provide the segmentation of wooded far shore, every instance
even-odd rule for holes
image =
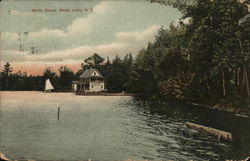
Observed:
[[[45,69],[43,75],[37,76],[28,75],[24,72],[13,73],[11,63],[6,62],[0,75],[0,90],[9,90],[13,91],[26,90],[36,90],[43,91],[45,79],[50,79],[55,89],[63,91],[71,90],[72,81],[77,80],[80,74],[87,69],[94,68],[98,70],[104,76],[107,92],[111,93],[120,92],[139,94],[141,93],[153,96],[163,100],[180,100],[186,102],[191,102],[212,107],[216,107],[238,113],[249,114],[250,105],[250,39],[250,22],[243,18],[250,13],[245,4],[234,0],[226,1],[197,0],[193,5],[184,0],[178,3],[174,2],[165,3],[180,10],[183,14],[181,20],[188,20],[188,23],[171,23],[168,29],[160,28],[156,36],[154,43],[148,43],[147,47],[139,52],[135,58],[131,57],[136,53],[129,53],[123,58],[117,56],[112,60],[103,57],[102,53],[96,53],[84,60],[82,65],[79,70],[75,73],[69,68],[65,66],[60,67],[57,73],[50,68]]]

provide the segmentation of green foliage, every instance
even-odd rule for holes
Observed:
[[[249,22],[239,25],[239,20],[247,14],[247,10],[245,6],[234,0],[223,1],[215,0],[180,0],[176,1],[164,0],[154,0],[151,1],[167,5],[171,5],[182,11],[183,15],[183,19],[190,18],[189,24],[180,23],[177,25],[172,23],[168,30],[161,28],[156,37],[156,41],[152,44],[149,43],[147,49],[140,52],[136,59],[130,74],[128,85],[133,92],[142,93],[148,93],[169,98],[175,98],[205,103],[217,103],[222,100],[230,102],[237,100],[237,98],[249,98],[249,93],[241,91],[249,91],[249,70],[250,44],[249,42],[250,32]]]
[[[90,65],[95,65],[93,66],[98,65],[100,65],[98,64],[103,63],[104,59],[104,58],[101,57],[101,56],[96,53],[95,53],[90,57],[88,57],[88,58],[84,60],[84,62],[89,64]]]
[[[50,79],[50,80],[52,84],[55,88],[57,90],[63,90],[61,91],[67,90],[71,90],[71,84],[75,76],[73,72],[68,68],[64,66],[59,69],[59,76],[54,72],[53,72],[51,68],[46,68],[42,76],[31,76],[33,75],[27,76],[27,74],[26,73],[18,72],[14,74],[11,74],[11,70],[12,71],[9,63],[7,63],[6,68],[1,72],[0,79],[1,84],[0,87],[1,90],[26,91],[35,90],[42,91],[44,90],[45,82],[46,79]],[[8,82],[8,85],[6,85],[6,82]],[[7,67],[10,68],[8,71]],[[5,73],[9,72],[9,74]]]
[[[47,79],[53,80],[56,76],[56,73],[51,70],[53,69],[49,68],[46,68],[44,71],[43,76],[45,81]]]
[[[2,73],[1,73],[0,77],[1,81],[0,79],[1,84],[0,89],[3,90],[11,90],[9,91],[16,90],[20,90],[24,91],[31,90],[43,90],[43,77],[41,76],[27,76],[26,73],[16,72],[18,73],[13,74],[9,74],[8,77],[4,77]],[[6,85],[6,81],[8,81],[8,85]]]
[[[2,89],[7,90],[9,90],[9,80],[10,82],[9,78],[11,74],[12,70],[12,67],[11,67],[9,62],[7,62],[4,66],[4,67],[1,73],[1,85],[3,85]]]
[[[5,76],[9,76],[12,71],[12,67],[11,67],[9,62],[8,62],[4,65],[4,69],[2,71],[2,75]]]
[[[115,57],[111,64],[107,64],[106,67],[106,71],[104,71],[104,76],[106,79],[106,85],[109,92],[118,92],[127,91],[126,82],[128,82],[128,76],[130,69],[131,66],[133,62],[133,58],[132,58],[131,54],[127,54],[123,59],[117,56]]]
[[[72,81],[74,80],[75,76],[73,71],[67,67],[65,66],[61,66],[59,69],[59,86],[61,90],[71,90],[72,88]]]

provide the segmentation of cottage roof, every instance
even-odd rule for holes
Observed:
[[[94,69],[86,69],[80,76],[79,78],[87,78],[96,77],[103,78],[103,77],[99,72],[98,70]],[[96,74],[98,75],[93,75],[94,72],[98,73]]]

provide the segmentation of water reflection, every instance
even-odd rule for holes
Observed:
[[[135,98],[132,106],[135,113],[140,115],[141,117],[136,116],[148,127],[138,126],[138,130],[151,135],[146,136],[152,141],[157,143],[157,150],[161,157],[162,158],[174,158],[178,160],[183,159],[211,159],[215,160],[234,159],[240,159],[246,157],[250,154],[250,146],[246,143],[250,142],[250,119],[240,117],[236,117],[230,113],[219,111],[215,111],[175,102],[162,102],[152,99],[151,100],[143,98]],[[185,121],[189,121],[227,131],[232,133],[234,138],[233,142],[228,142],[218,141],[215,137],[200,133],[193,130],[187,129],[184,125]]]
[[[129,158],[140,160],[146,159],[151,160],[214,160],[235,159],[242,159],[249,155],[250,146],[246,143],[250,142],[250,134],[249,119],[236,117],[232,114],[219,111],[214,111],[174,102],[160,102],[155,99],[126,97],[80,96],[64,93],[65,94],[55,93],[47,94],[36,92],[1,92],[1,151],[12,159],[63,160],[78,160],[82,159],[105,160],[124,160]],[[189,121],[208,126],[224,130],[233,133],[234,138],[233,142],[219,142],[215,137],[200,133],[189,129],[184,126],[185,121]],[[56,117],[58,105],[62,108],[59,122]]]

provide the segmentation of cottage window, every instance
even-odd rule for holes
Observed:
[[[91,85],[91,88],[93,88],[93,85]]]
[[[103,85],[101,85],[101,88],[103,88]]]

